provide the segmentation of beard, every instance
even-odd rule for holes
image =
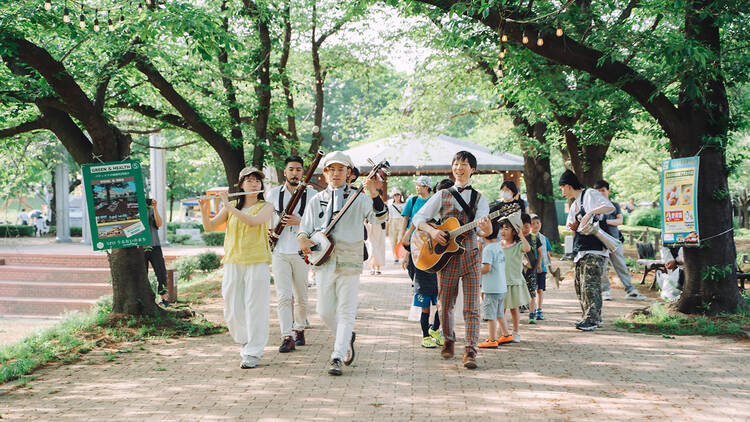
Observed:
[[[286,178],[286,183],[287,183],[291,186],[297,186],[300,182],[300,180],[295,178],[296,179],[292,179]]]

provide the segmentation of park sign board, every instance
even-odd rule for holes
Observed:
[[[141,166],[137,159],[124,161],[82,165],[83,185],[85,192],[92,243],[94,250],[112,249],[136,246],[149,246],[151,241]]]
[[[699,237],[697,201],[697,189],[699,162],[699,157],[691,157],[663,161],[662,170],[661,202],[662,232],[663,245],[675,246],[699,246]]]

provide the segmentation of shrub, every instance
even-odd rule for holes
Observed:
[[[626,217],[626,224],[630,226],[645,226],[657,228],[661,228],[661,212],[660,208],[639,208]]]
[[[71,226],[70,229],[70,235],[72,236],[81,237],[82,235],[82,227],[80,226]]]
[[[191,239],[191,235],[177,235],[172,233],[168,233],[167,235],[167,239],[169,243],[176,244],[184,244]]]
[[[34,236],[35,231],[34,226],[24,225],[0,225],[0,237],[30,237]]]
[[[198,261],[197,257],[191,256],[183,256],[174,261],[171,265],[171,268],[176,270],[178,273],[178,278],[181,280],[189,280],[190,276],[195,273],[198,268]]]
[[[202,233],[201,237],[207,246],[222,246],[224,243],[225,232],[210,232],[208,233]]]
[[[199,229],[202,234],[204,230],[202,224],[197,222],[170,222],[166,224],[168,233],[176,233],[176,229],[181,228],[192,228]]]
[[[218,269],[221,265],[221,259],[216,253],[211,251],[200,253],[197,257],[198,264],[198,268],[204,271],[212,271]]]

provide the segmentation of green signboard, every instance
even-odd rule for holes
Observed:
[[[126,161],[83,165],[83,186],[85,191],[92,242],[94,250],[112,249],[136,246],[148,246],[151,241],[140,161],[134,160]]]

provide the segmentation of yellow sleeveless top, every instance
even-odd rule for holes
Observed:
[[[221,262],[226,263],[248,265],[271,262],[271,253],[268,238],[269,221],[257,226],[249,226],[241,221],[233,215],[229,213],[228,217],[224,243],[225,256]],[[267,202],[263,201],[260,201],[248,209],[241,211],[248,215],[253,216],[257,214]]]

